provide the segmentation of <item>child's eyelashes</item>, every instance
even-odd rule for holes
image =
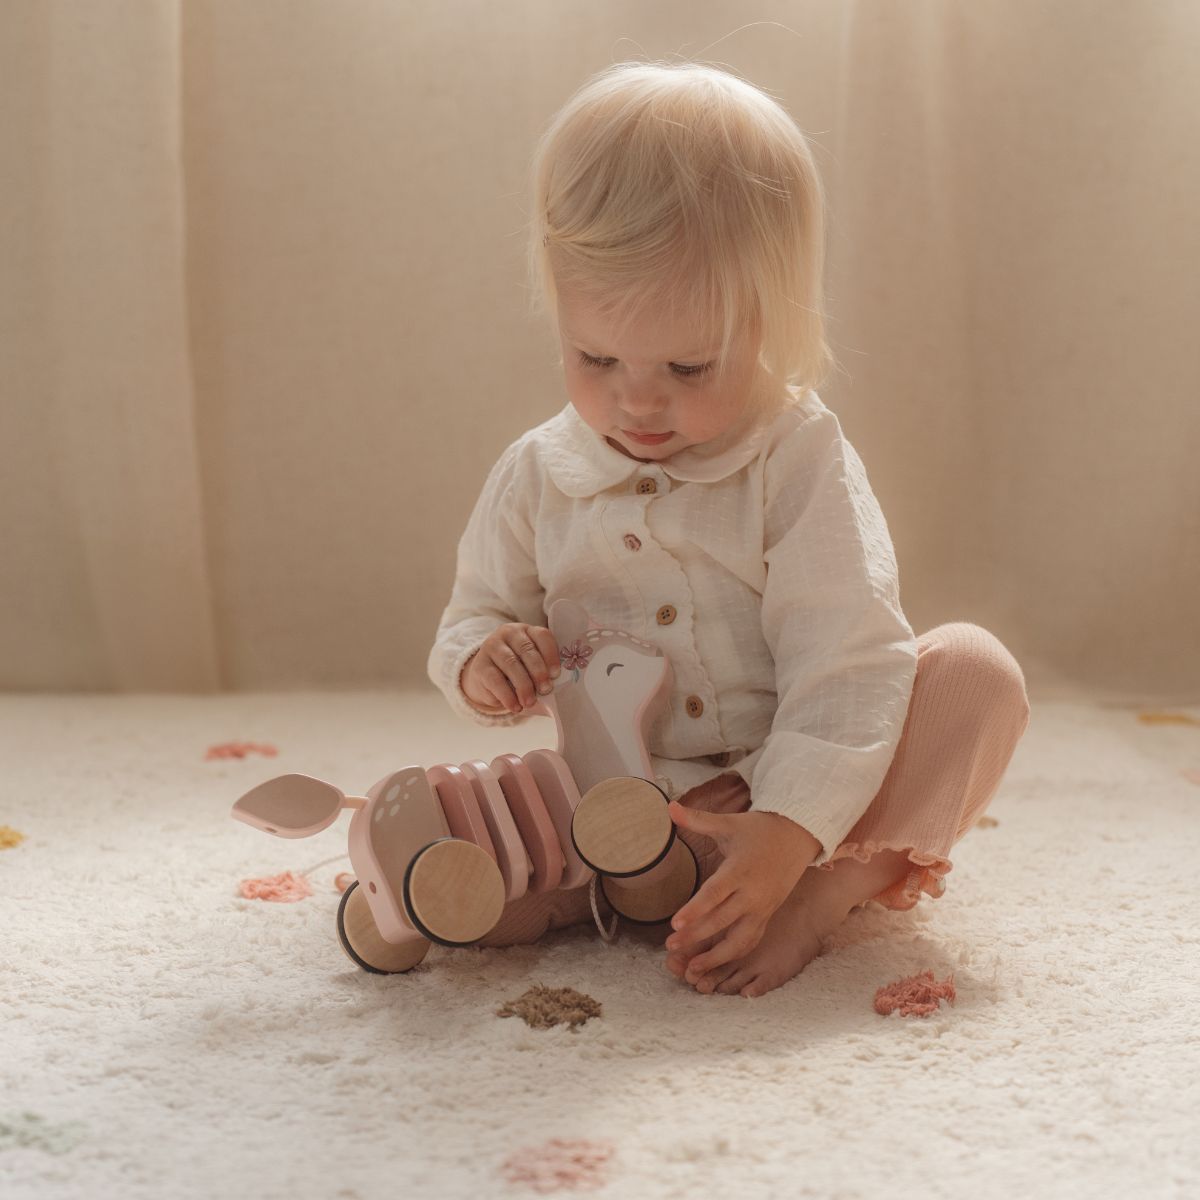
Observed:
[[[671,371],[679,376],[686,378],[700,376],[710,371],[714,365],[711,361],[701,364],[685,364],[673,363],[669,364]],[[612,358],[600,358],[590,355],[583,351],[578,351],[580,361],[583,366],[598,369],[602,369],[612,365],[617,361]]]
[[[578,352],[580,361],[584,366],[596,368],[603,368],[611,365],[616,360],[609,358],[598,358],[590,355],[582,351]]]

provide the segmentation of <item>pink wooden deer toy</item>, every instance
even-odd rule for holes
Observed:
[[[559,747],[426,768],[412,764],[390,773],[361,797],[344,795],[335,785],[301,774],[287,774],[258,785],[233,804],[232,816],[276,836],[310,837],[331,825],[342,808],[352,809],[348,850],[357,879],[344,893],[337,917],[340,944],[363,969],[379,973],[404,972],[420,964],[433,942],[454,948],[484,938],[500,919],[505,903],[527,893],[582,886],[595,875],[612,909],[635,924],[665,921],[695,893],[699,874],[692,851],[676,836],[663,791],[655,784],[644,737],[669,694],[672,668],[661,649],[622,631],[593,627],[584,606],[564,598],[553,603],[549,616],[563,668],[550,694],[538,697],[532,712],[554,716]]]

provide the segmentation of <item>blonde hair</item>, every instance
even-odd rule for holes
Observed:
[[[823,289],[824,193],[806,137],[779,104],[757,88],[725,70],[699,63],[621,62],[588,80],[555,116],[537,145],[532,166],[533,200],[528,263],[534,304],[557,326],[557,290],[577,289],[619,322],[633,322],[640,312],[667,305],[707,319],[710,328],[722,328],[722,363],[735,339],[748,331],[760,340],[760,364],[776,381],[805,388],[818,386],[837,363],[826,341]]]

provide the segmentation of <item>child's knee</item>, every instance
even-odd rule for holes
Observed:
[[[690,790],[681,797],[679,802],[685,807],[718,814],[735,814],[747,811],[751,806],[750,788],[738,773],[726,772]]]
[[[1029,724],[1030,708],[1023,671],[1013,655],[996,636],[983,627],[967,622],[953,622],[939,626],[924,636],[919,663],[919,673],[926,687],[932,685],[953,694],[956,709],[962,716],[991,722],[1000,719],[1014,728],[1018,737]]]

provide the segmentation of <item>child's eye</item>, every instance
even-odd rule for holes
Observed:
[[[597,358],[579,350],[579,357],[581,362],[584,366],[600,368],[610,366],[615,360],[610,358]]]
[[[670,364],[671,371],[681,377],[693,377],[705,374],[713,368],[713,362],[699,364]],[[594,368],[604,368],[612,365],[616,360],[612,358],[597,358],[582,351],[578,351],[580,361],[583,366]]]

